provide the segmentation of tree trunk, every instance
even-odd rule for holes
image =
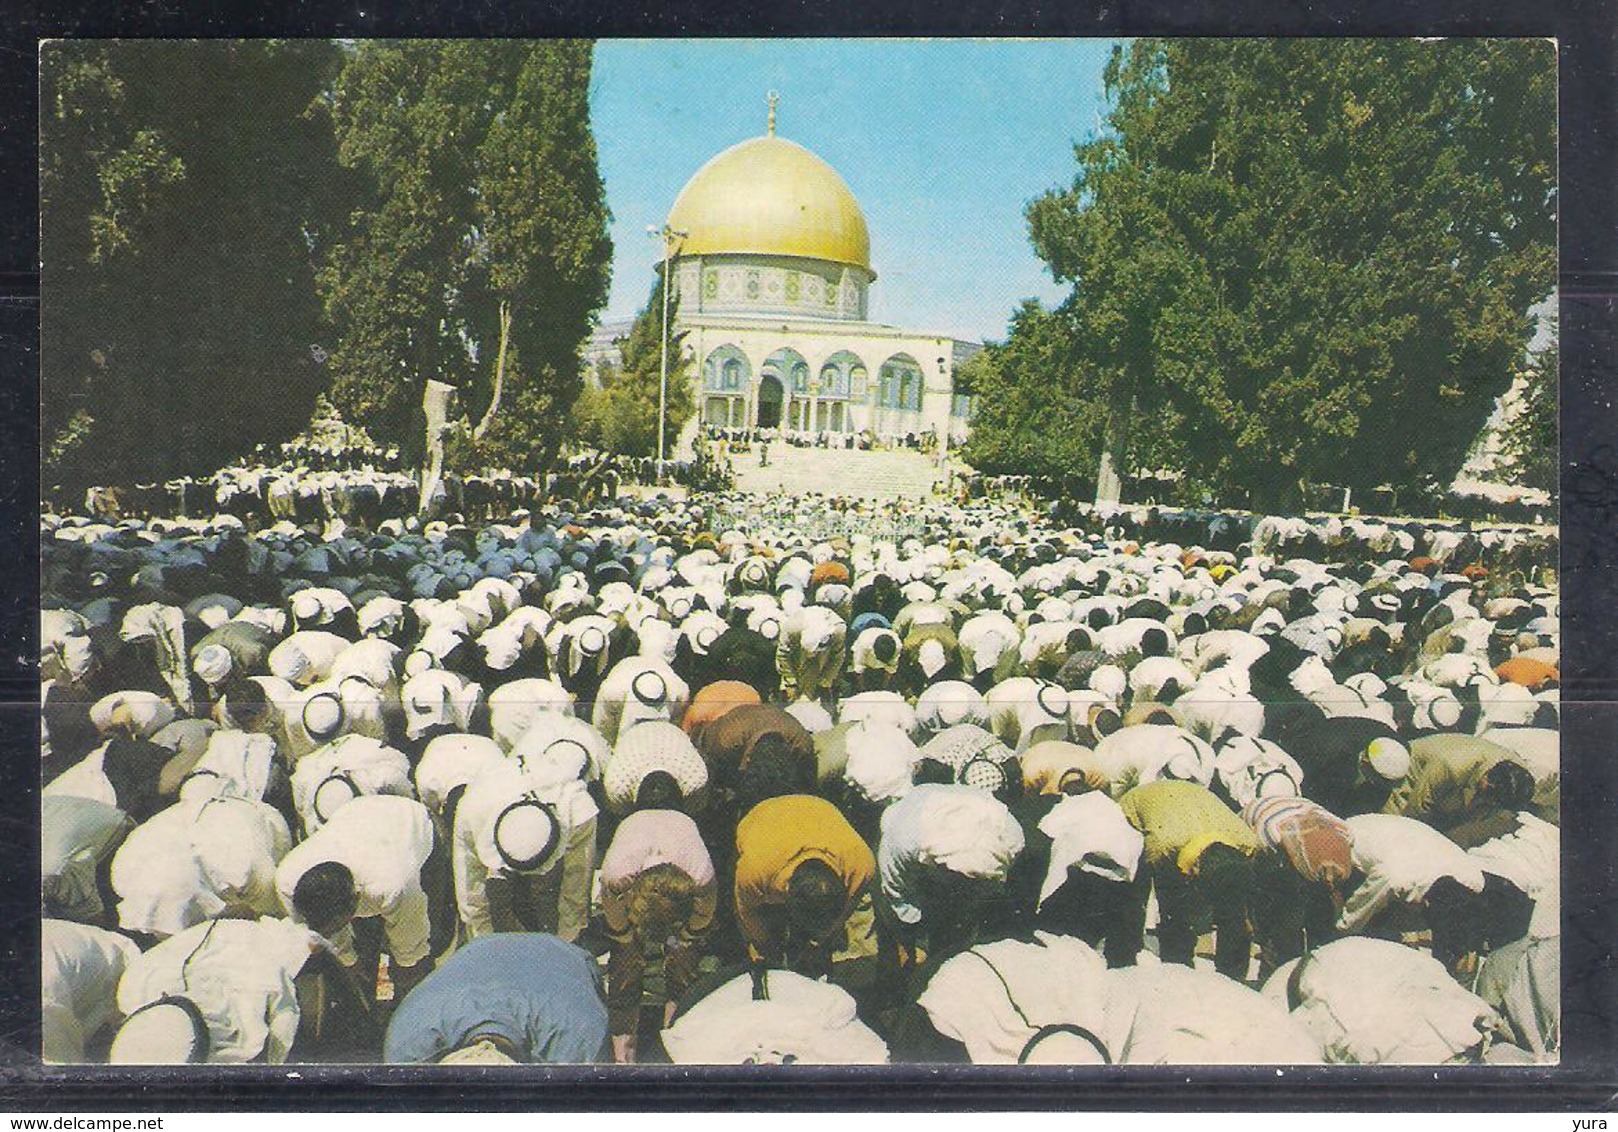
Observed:
[[[488,408],[473,432],[473,440],[481,440],[496,418],[502,397],[504,372],[511,321],[511,312],[509,302],[502,300],[499,307],[499,318],[500,334],[492,396]]]
[[[1135,412],[1136,402],[1132,396],[1126,410],[1115,404],[1107,429],[1097,474],[1095,502],[1097,506],[1105,504],[1118,504],[1121,500],[1123,483],[1119,464],[1127,444],[1130,419]]]

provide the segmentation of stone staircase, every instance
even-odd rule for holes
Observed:
[[[776,442],[769,447],[769,466],[760,468],[758,448],[732,457],[737,491],[755,493],[782,491],[797,493],[812,491],[833,495],[868,498],[928,497],[935,482],[945,478],[946,469],[935,467],[931,457],[912,451],[865,451],[838,449],[798,448]]]

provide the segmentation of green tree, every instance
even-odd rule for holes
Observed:
[[[1047,435],[1049,413],[1109,417],[1111,428],[1090,428],[1074,456],[1092,466],[1109,431],[1126,469],[1177,467],[1230,502],[1294,507],[1308,483],[1409,487],[1429,478],[1448,483],[1510,377],[1532,329],[1527,310],[1552,286],[1555,261],[1555,46],[1524,40],[1140,40],[1115,52],[1105,76],[1111,107],[1106,131],[1076,147],[1078,171],[1072,186],[1037,199],[1028,210],[1033,244],[1058,280],[1075,285],[1060,313],[1073,345],[1058,372],[1033,366],[1008,373],[1011,382],[1032,385],[1026,413],[988,417],[991,430]],[[973,444],[1014,449],[1014,442],[990,435]],[[1042,406],[1038,390],[1049,390],[1065,407]]]
[[[1066,311],[1049,311],[1029,300],[1013,316],[1007,341],[991,344],[963,364],[956,376],[956,389],[969,391],[977,398],[977,414],[962,456],[976,469],[991,474],[1024,474],[1051,477],[1092,474],[1107,417],[1102,405],[1084,396],[1078,380],[1082,363]],[[1044,381],[1028,380],[1034,374],[1043,375]]]
[[[287,439],[303,424],[327,378],[320,363],[321,317],[314,285],[314,265],[343,211],[348,184],[338,164],[324,93],[341,65],[337,47],[320,41],[74,41],[47,42],[41,52],[42,425],[44,486],[74,494],[90,483],[158,480],[180,474],[204,474],[261,443]]]
[[[335,248],[321,279],[327,309],[339,332],[332,397],[345,416],[410,453],[421,450],[423,384],[432,378],[458,387],[471,434],[461,448],[463,462],[541,468],[553,459],[567,414],[583,383],[578,352],[607,293],[611,250],[605,196],[589,121],[591,46],[587,41],[371,41],[355,48],[337,86],[335,108],[342,161],[366,176],[367,195],[342,246]]]
[[[661,378],[663,321],[663,283],[659,274],[644,308],[639,312],[627,335],[617,340],[622,359],[622,367],[603,367],[598,388],[586,391],[575,408],[574,429],[579,441],[606,452],[635,457],[657,455],[657,426]],[[667,456],[672,458],[678,435],[697,409],[690,374],[691,360],[682,348],[687,332],[674,328],[668,339],[668,370],[664,437]],[[677,326],[679,299],[677,293],[670,301],[670,326]]]

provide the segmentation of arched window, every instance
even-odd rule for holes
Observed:
[[[920,411],[924,378],[920,365],[910,355],[898,354],[884,362],[879,372],[879,405],[883,408],[910,411]]]
[[[709,392],[722,393],[740,393],[749,385],[752,372],[745,356],[737,346],[726,344],[715,349],[708,356],[703,365],[704,388]]]
[[[853,396],[864,397],[863,385],[865,370],[858,357],[845,349],[834,354],[824,362],[819,375],[819,396],[824,399],[840,400]],[[862,386],[858,393],[852,393],[853,375],[858,372]]]
[[[793,365],[791,372],[793,395],[798,396],[808,395],[808,381],[809,373],[807,363],[799,362]]]

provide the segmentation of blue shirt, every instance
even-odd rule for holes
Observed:
[[[480,938],[460,949],[421,982],[398,1005],[387,1028],[383,1053],[386,1064],[431,1064],[480,1035],[494,1035],[511,1042],[520,1061],[531,1063],[585,1063],[599,1060],[608,1034],[607,1012],[598,987],[598,968],[588,953],[547,933],[501,933]]]

